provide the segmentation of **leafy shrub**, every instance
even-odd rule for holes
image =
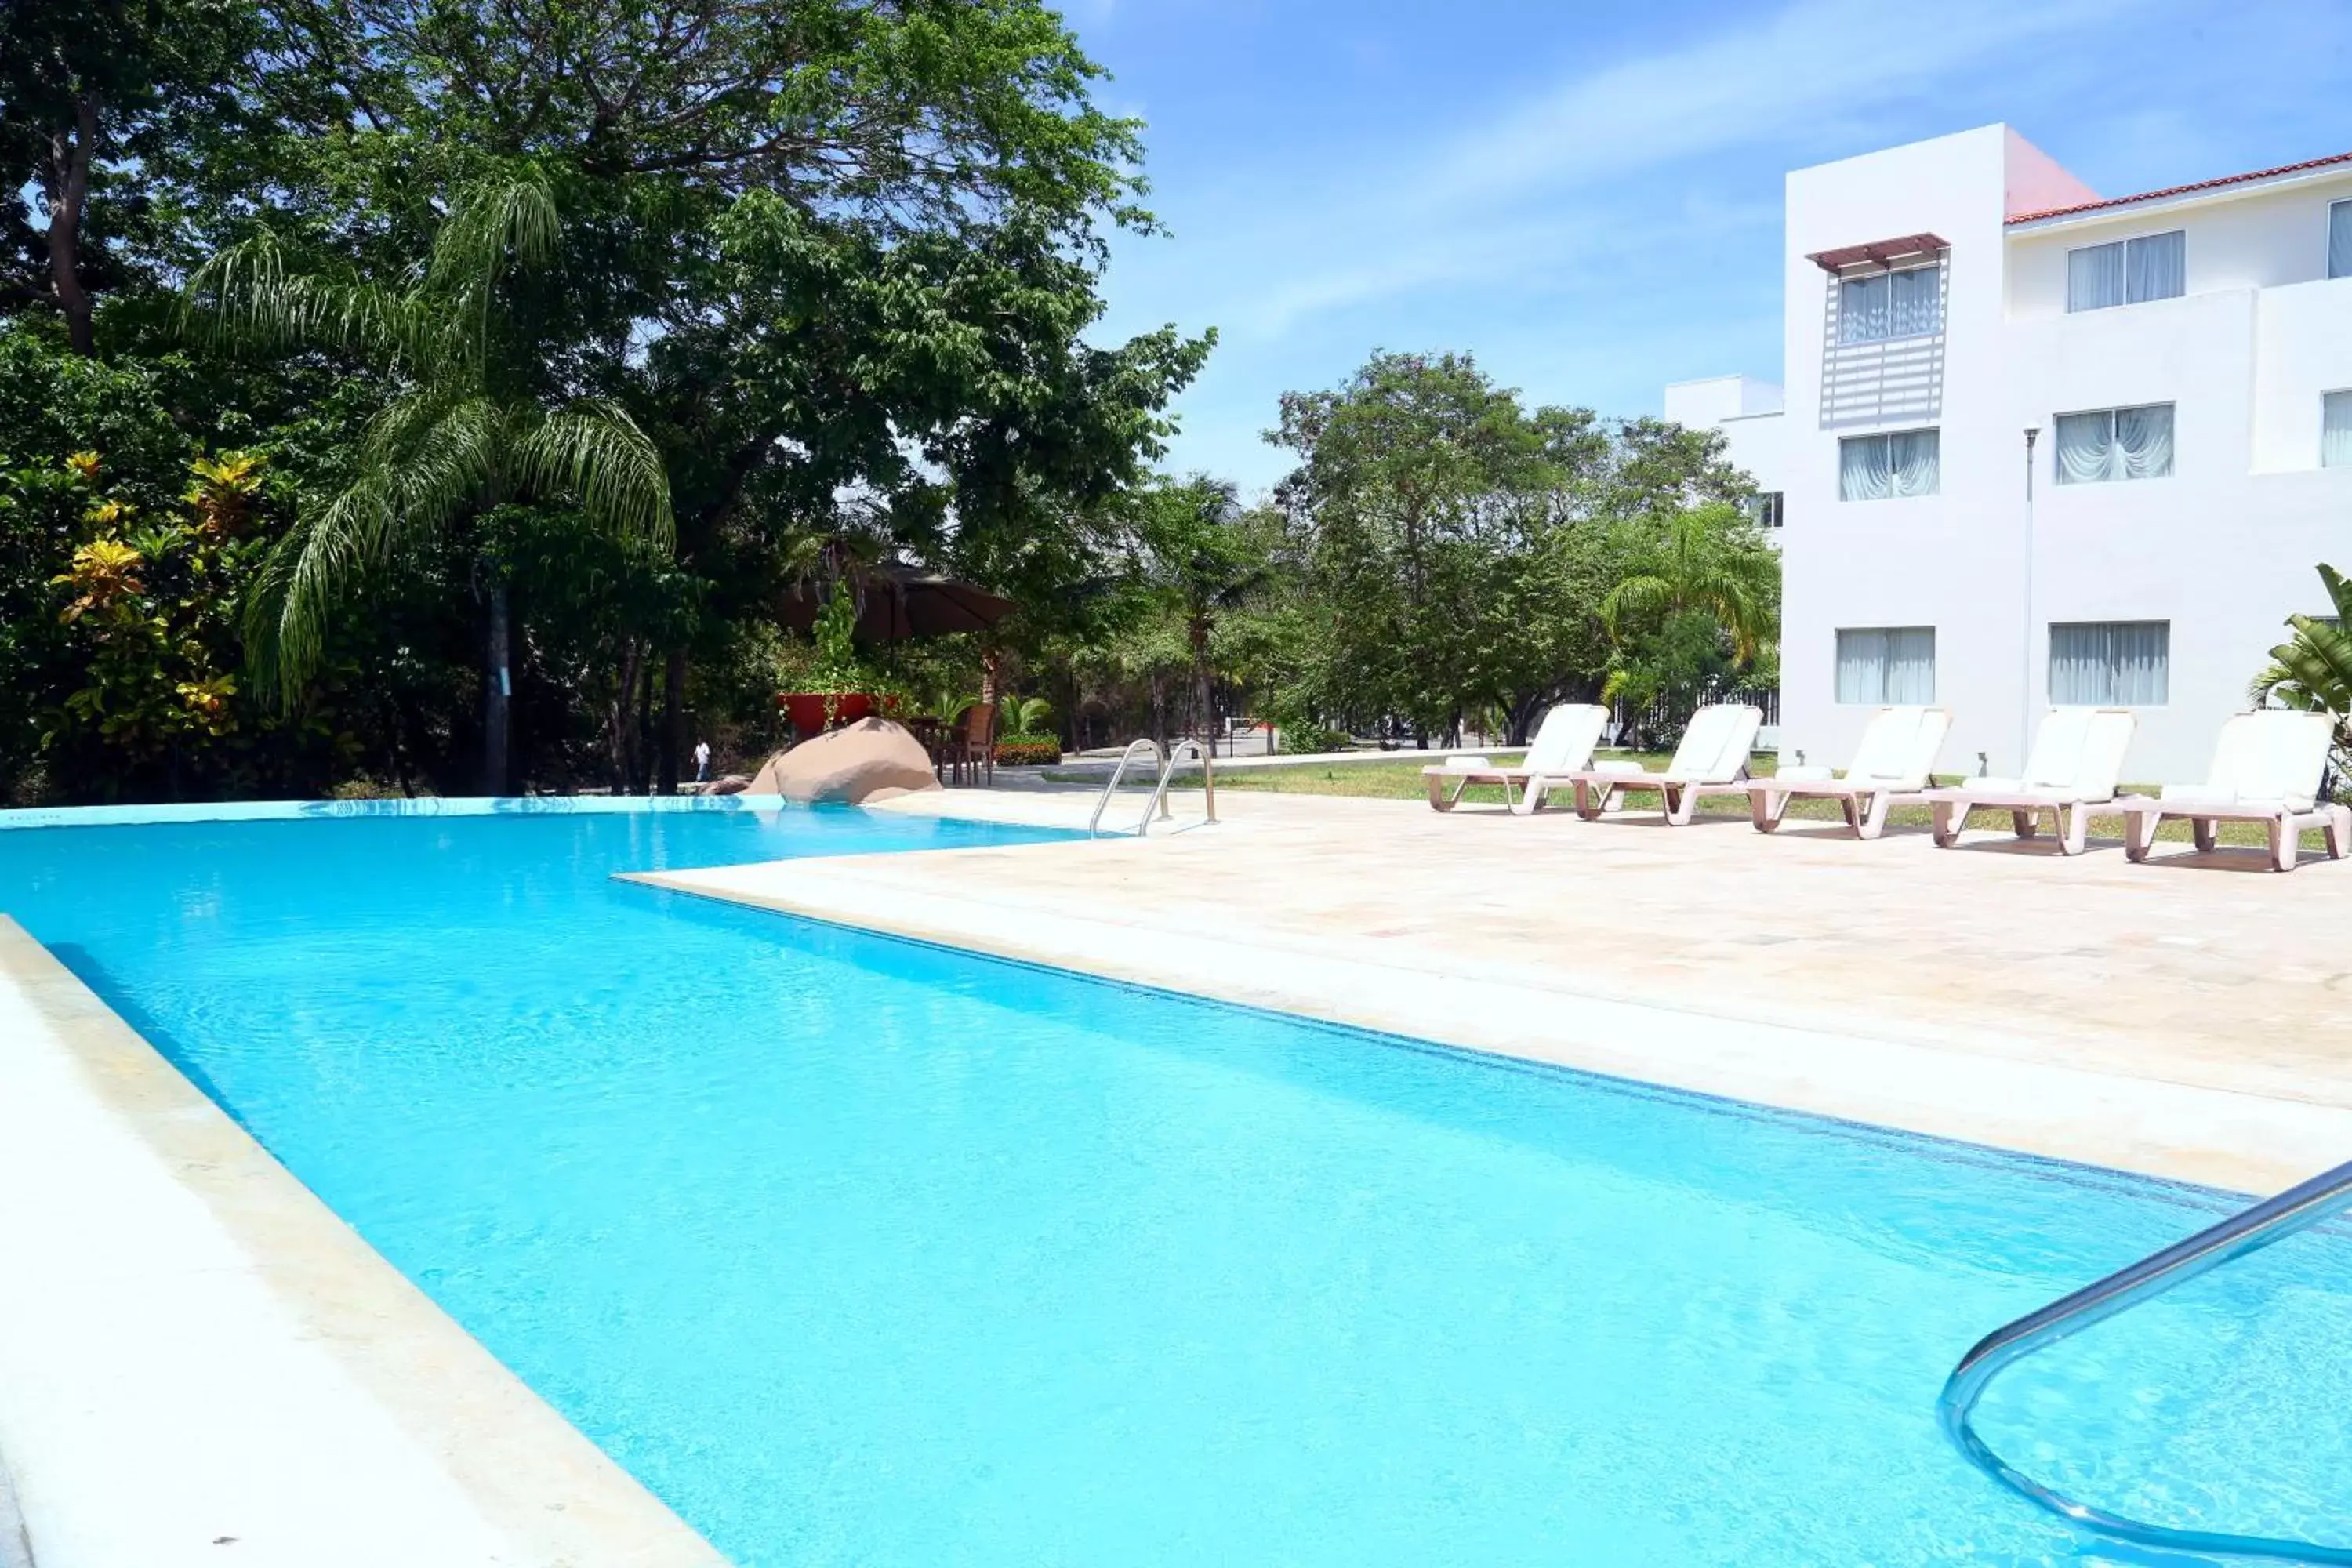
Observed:
[[[1059,740],[1052,735],[1013,734],[999,738],[994,748],[994,762],[1000,765],[1049,765],[1061,762],[1062,752]]]
[[[1280,725],[1277,730],[1278,752],[1283,754],[1311,754],[1349,750],[1353,745],[1353,737],[1347,732],[1309,722]]]

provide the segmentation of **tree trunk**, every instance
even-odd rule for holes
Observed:
[[[91,301],[79,277],[79,251],[90,170],[99,132],[99,102],[94,93],[85,92],[75,98],[76,128],[71,134],[58,131],[50,135],[49,221],[46,237],[52,291],[68,324],[69,342],[75,353],[87,357],[94,354]]]
[[[677,795],[686,744],[685,689],[688,665],[687,651],[683,646],[671,647],[667,656],[664,689],[663,731],[659,787],[664,795]]]
[[[511,794],[511,693],[509,600],[506,584],[494,582],[488,595],[488,626],[486,649],[482,774],[482,792],[493,796]]]
[[[616,797],[632,793],[635,774],[636,722],[635,711],[641,657],[635,639],[624,639],[621,661],[607,707],[606,726],[608,791]]]

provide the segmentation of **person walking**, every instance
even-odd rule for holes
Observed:
[[[707,740],[698,740],[693,752],[697,771],[695,780],[698,784],[707,782],[711,751]]]

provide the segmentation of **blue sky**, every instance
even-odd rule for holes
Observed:
[[[1285,455],[1261,441],[1283,391],[1336,385],[1373,350],[1465,350],[1533,401],[1580,404],[1618,416],[1656,411],[1664,382],[1734,371],[1780,378],[1778,258],[1782,175],[1789,169],[2003,120],[2107,195],[2352,150],[2352,2],[2332,0],[1955,0],[1948,4],[1806,0],[1739,5],[1389,0],[1067,0],[1067,14],[1089,52],[1113,72],[1101,100],[1146,121],[1152,206],[1173,235],[1119,241],[1109,275],[1104,337],[1174,323],[1223,333],[1206,373],[1179,405],[1185,429],[1168,462],[1264,488],[1286,470]]]

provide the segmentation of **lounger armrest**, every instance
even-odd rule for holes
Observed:
[[[1825,765],[1812,764],[1800,764],[1778,770],[1776,776],[1779,780],[1794,783],[1808,782],[1829,782],[1835,778],[1835,769]]]

